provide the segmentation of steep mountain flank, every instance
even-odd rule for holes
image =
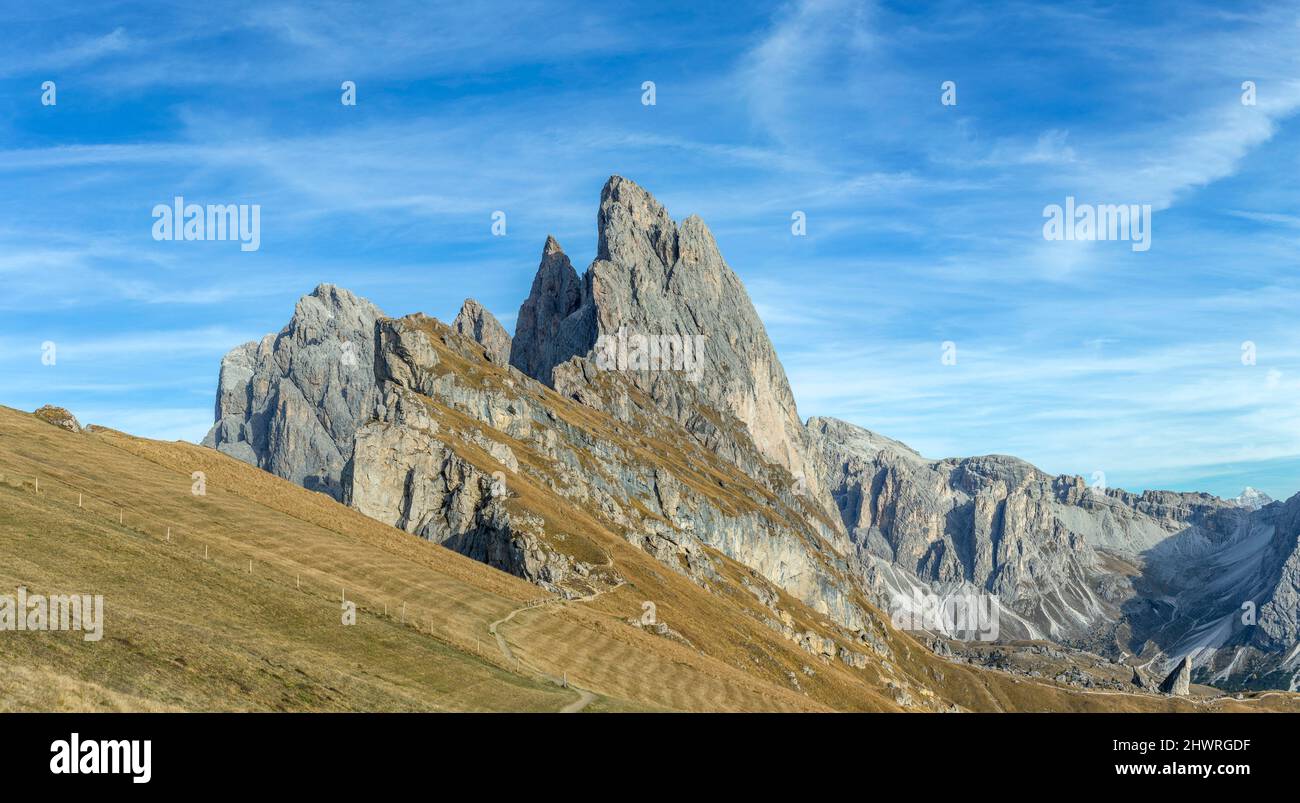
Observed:
[[[570,601],[394,528],[214,450],[180,442],[149,441],[98,427],[74,434],[13,409],[0,409],[0,586],[44,591],[66,588],[71,578],[111,600],[104,636],[94,649],[71,649],[67,638],[31,636],[4,641],[9,670],[0,675],[0,710],[561,711],[583,702],[587,711],[1211,711],[1300,710],[1300,697],[1273,693],[1211,700],[1146,694],[1098,694],[1063,682],[946,662],[868,608],[861,635],[837,626],[749,569],[706,546],[703,550],[717,573],[704,586],[634,544],[576,521],[573,530],[591,538],[621,582]],[[481,355],[482,347],[443,328],[455,350]],[[355,606],[356,626],[340,626],[340,592]],[[207,475],[207,495],[189,493],[194,470]],[[522,491],[510,504],[534,504]]]
[[[1000,625],[1006,636],[1026,638],[1063,637],[1084,630],[1105,618],[1104,602],[1092,591],[1087,577],[1099,560],[1090,542],[1070,527],[1060,505],[1075,502],[1086,492],[1080,484],[1054,481],[1020,460],[998,456],[957,461],[928,461],[906,447],[838,421],[814,418],[808,423],[815,443],[820,447],[827,479],[854,541],[868,562],[868,579],[880,595],[907,598],[914,587],[934,584],[947,593],[983,592],[997,594],[1004,608],[1020,618]]]
[[[1258,631],[1252,634],[1252,642],[1263,649],[1275,651],[1290,650],[1294,659],[1294,646],[1300,642],[1300,494],[1279,505],[1271,505],[1254,518],[1257,526],[1272,530],[1261,564],[1265,593],[1256,603],[1259,609]]]
[[[603,554],[591,547],[589,530],[614,534],[644,549],[671,568],[707,585],[718,571],[704,547],[711,547],[759,571],[765,578],[848,628],[861,626],[862,616],[844,560],[830,547],[836,531],[794,493],[744,477],[699,444],[678,423],[655,413],[651,402],[616,375],[598,376],[596,387],[640,397],[635,427],[561,396],[517,372],[502,370],[445,325],[421,315],[380,320],[377,326],[378,415],[358,430],[355,453],[347,476],[348,502],[363,512],[564,593],[586,592],[592,575],[602,575]]]
[[[1135,582],[1137,597],[1124,605],[1125,619],[1131,623],[1136,651],[1143,655],[1190,656],[1196,677],[1227,688],[1296,688],[1300,675],[1300,540],[1300,494],[1283,503],[1274,503],[1255,511],[1241,510],[1222,515],[1219,528],[1178,534],[1146,553],[1145,572]]]

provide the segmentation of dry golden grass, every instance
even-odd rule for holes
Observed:
[[[558,688],[543,676],[563,676],[598,695],[587,711],[660,710],[752,711],[899,710],[885,683],[905,681],[918,699],[975,710],[1189,710],[1197,704],[1144,695],[1098,695],[941,661],[904,634],[888,630],[894,666],[874,660],[864,671],[817,660],[762,624],[769,612],[739,582],[750,570],[714,553],[722,576],[704,587],[662,565],[537,482],[514,502],[565,523],[612,563],[626,584],[590,599],[523,610],[499,629],[522,664],[517,669],[498,652],[486,626],[544,594],[536,587],[358,514],[331,500],[200,446],[142,440],[107,430],[75,435],[8,408],[0,408],[0,594],[22,585],[37,593],[100,593],[106,597],[105,638],[93,645],[76,633],[0,633],[0,698],[10,710],[295,710],[556,711],[575,700],[574,690]],[[646,600],[656,602],[658,617],[692,643],[688,646],[627,624]],[[836,628],[784,593],[778,602],[803,628],[836,638]],[[1296,708],[1296,695],[1269,695],[1258,701],[1208,703],[1214,709]],[[361,606],[356,627],[341,626],[340,593]],[[195,470],[206,474],[206,496],[191,494]],[[475,460],[491,460],[480,450],[459,444]]]
[[[145,441],[107,430],[76,436],[9,409],[0,411],[0,591],[23,585],[36,592],[104,593],[107,607],[105,640],[87,645],[77,633],[3,634],[0,645],[5,661],[47,681],[29,694],[8,695],[12,707],[86,709],[171,707],[194,710],[557,710],[573,699],[573,693],[509,668],[486,632],[487,624],[542,593],[532,585],[366,518],[332,501],[216,453],[188,444]],[[616,668],[626,681],[592,685],[601,696],[590,710],[710,709],[710,695],[693,694],[674,705],[674,689],[719,689],[718,698],[737,710],[819,708],[785,693],[693,655],[685,662],[606,660],[627,650],[619,639],[594,631],[581,651],[545,649],[552,632],[511,626],[511,637],[548,673],[586,677],[582,664],[569,666],[573,657]],[[338,594],[364,606],[357,627],[341,627]],[[583,621],[588,614],[577,605],[544,609],[555,619]],[[642,639],[653,654],[663,641],[617,622],[605,622]],[[191,494],[193,471],[206,474],[206,496]],[[47,690],[75,688],[81,683],[89,692],[54,696]],[[399,621],[402,601],[420,630]],[[661,686],[670,691],[638,696],[636,690]]]
[[[49,678],[49,688],[91,683],[118,699],[196,710],[555,710],[572,700],[572,693],[503,669],[483,624],[538,593],[528,584],[362,517],[327,499],[196,446],[138,441],[110,432],[76,436],[16,411],[0,411],[0,594],[21,586],[50,593],[100,593],[106,597],[105,638],[92,645],[75,633],[0,633],[3,662]],[[343,588],[362,607],[355,627],[340,625]],[[6,695],[11,705],[39,709],[53,700],[34,687],[30,696]],[[190,472],[207,472],[207,496],[192,495]],[[66,707],[96,709],[89,696],[69,695]],[[402,601],[408,605],[407,625],[400,622]]]
[[[65,675],[54,668],[7,663],[0,670],[0,713],[35,711],[122,712],[174,712],[180,709],[110,690],[95,682]]]

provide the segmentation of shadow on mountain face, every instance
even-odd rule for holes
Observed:
[[[1280,567],[1270,546],[1277,528],[1269,519],[1271,511],[1255,513],[1239,508],[1224,508],[1213,512],[1142,553],[1142,573],[1132,581],[1135,595],[1121,604],[1121,610],[1132,631],[1127,647],[1137,655],[1150,645],[1174,657],[1204,648],[1247,644],[1254,635],[1254,627],[1242,622],[1243,603],[1253,602],[1257,605],[1277,584]]]

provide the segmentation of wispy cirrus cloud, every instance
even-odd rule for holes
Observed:
[[[323,280],[345,285],[395,315],[420,310],[448,316],[473,295],[509,323],[532,278],[546,234],[556,234],[580,269],[594,254],[596,193],[609,173],[625,174],[652,190],[676,215],[703,214],[767,320],[804,414],[841,415],[935,455],[1009,451],[1057,472],[1105,471],[1111,483],[1138,488],[1173,482],[1230,494],[1250,483],[1281,497],[1295,490],[1300,451],[1295,435],[1300,328],[1292,324],[1300,283],[1294,274],[1299,92],[1294,9],[1254,3],[1230,12],[1209,3],[919,5],[808,0],[751,6],[401,3],[378,15],[365,4],[230,3],[219,21],[201,9],[71,5],[53,17],[12,7],[1,13],[10,46],[0,60],[5,122],[0,131],[0,272],[0,345],[17,349],[0,383],[0,404],[62,403],[94,420],[147,434],[199,438],[206,429],[220,352],[283,325],[296,298]],[[250,256],[214,243],[155,243],[149,236],[151,206],[179,194],[198,202],[261,203],[264,248]],[[1071,194],[1089,202],[1150,203],[1157,209],[1152,251],[1134,255],[1124,244],[1044,242],[1041,210]],[[39,107],[36,78],[58,67],[60,106]],[[51,336],[68,349],[57,367],[41,365],[38,345]],[[339,83],[359,81],[359,105],[338,104]],[[491,237],[490,214],[507,213],[509,236]],[[642,81],[658,82],[658,105],[640,104]],[[1258,365],[1241,365],[1240,344],[1258,344]],[[958,365],[939,363],[942,342],[957,343]],[[939,103],[945,80],[957,83],[957,106]],[[1241,105],[1244,80],[1257,82],[1258,104]],[[794,211],[806,213],[807,236],[791,235]]]

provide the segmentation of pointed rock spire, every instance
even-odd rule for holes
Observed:
[[[616,175],[610,177],[602,190],[598,218],[598,240],[597,259],[620,265],[640,265],[657,263],[670,267],[677,259],[677,229],[665,208],[643,188],[628,179]]]
[[[591,357],[600,336],[646,338],[676,337],[696,351],[690,370],[626,370],[628,378],[650,394],[663,409],[687,423],[702,402],[733,414],[744,424],[761,454],[816,487],[820,482],[805,469],[807,441],[784,370],[741,281],[724,260],[710,231],[700,218],[692,215],[677,226],[661,203],[636,183],[616,174],[603,187],[597,219],[598,235],[597,257],[581,281],[554,239],[548,239],[530,295],[520,310],[510,364],[554,387],[553,369],[573,357]]]
[[[583,311],[583,283],[556,239],[548,235],[529,296],[519,308],[515,335],[510,350],[509,363],[524,373],[548,385],[553,385],[552,374],[553,367],[577,354],[586,354],[594,344],[596,335],[589,309]]]
[[[1160,692],[1166,694],[1185,696],[1190,693],[1190,681],[1191,673],[1190,656],[1184,656],[1173,671],[1166,677],[1159,687]]]

